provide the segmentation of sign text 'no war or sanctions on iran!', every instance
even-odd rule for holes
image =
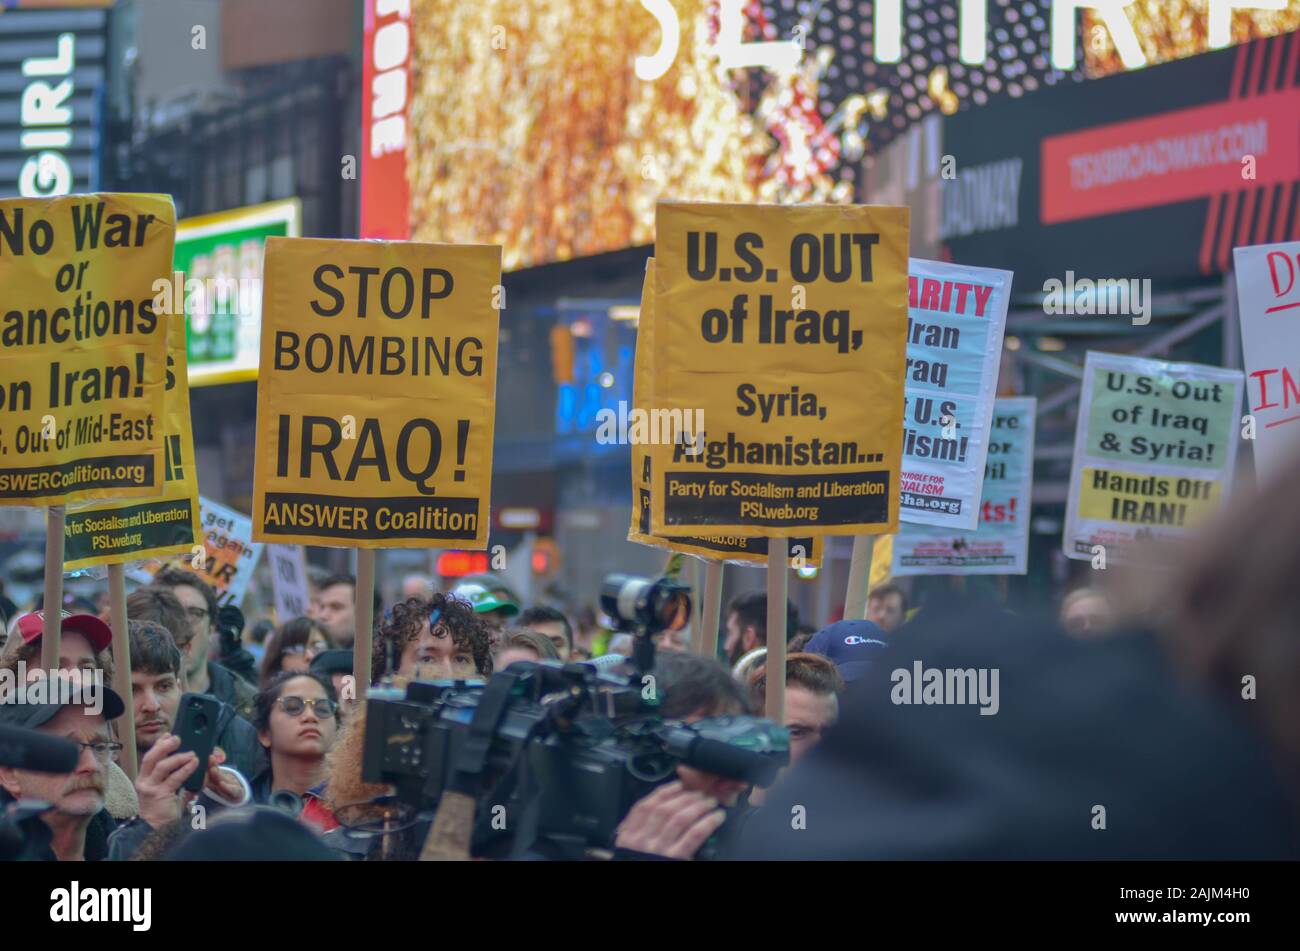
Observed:
[[[267,241],[255,475],[254,540],[363,547],[487,547],[499,312],[492,306],[500,278],[500,249],[493,246],[462,246],[311,239],[272,238]]]
[[[47,199],[0,200],[0,451],[0,505],[57,505],[96,499],[157,497],[161,492],[167,316],[154,308],[154,282],[170,275],[176,216],[168,196],[102,193]]]

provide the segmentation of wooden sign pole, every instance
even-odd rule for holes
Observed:
[[[354,643],[353,673],[356,686],[356,698],[359,702],[364,700],[372,679],[371,664],[374,623],[375,553],[374,549],[356,549],[357,565],[355,597],[355,608],[356,628]]]
[[[125,704],[125,712],[118,720],[118,739],[123,745],[120,766],[133,782],[137,776],[137,753],[132,696],[130,649],[126,601],[124,566],[119,563],[107,565],[112,636],[112,653],[114,660],[113,688],[122,698]]]
[[[783,725],[786,663],[788,580],[789,575],[788,556],[789,538],[770,537],[768,541],[767,584],[767,634],[765,716],[778,725]]]
[[[698,650],[702,657],[716,658],[719,633],[724,562],[707,560],[704,564],[704,575],[703,602],[700,620],[700,635],[698,639]]]
[[[65,506],[50,506],[47,511],[46,551],[43,600],[44,624],[42,639],[41,662],[42,668],[47,671],[58,671],[61,643],[61,624],[63,593],[63,562],[64,558]]]
[[[876,536],[854,536],[845,601],[844,620],[865,620],[871,561]]]

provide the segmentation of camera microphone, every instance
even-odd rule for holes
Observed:
[[[615,653],[609,653],[580,662],[596,668],[599,671],[603,672],[627,662],[627,658],[624,655]]]
[[[690,725],[667,722],[659,732],[665,749],[684,764],[700,770],[729,778],[740,779],[765,787],[774,782],[780,770],[789,763],[789,731],[768,721],[746,716],[720,716],[699,720]]]
[[[32,730],[4,726],[0,726],[0,766],[47,773],[64,774],[74,772],[81,754],[77,744],[64,738],[51,736]]]
[[[757,757],[753,752],[733,746],[715,739],[702,738],[696,740],[690,747],[684,762],[700,770],[722,776],[745,780],[764,787],[774,782],[781,767],[775,762]]]

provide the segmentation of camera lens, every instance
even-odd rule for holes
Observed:
[[[601,589],[601,608],[620,629],[643,627],[651,634],[666,630],[679,630],[686,626],[690,613],[689,589],[665,578],[654,580],[622,574],[606,576]]]
[[[656,585],[651,594],[653,599],[652,608],[656,622],[656,627],[662,630],[677,631],[686,627],[690,614],[690,596],[684,588],[677,587],[669,588]]]

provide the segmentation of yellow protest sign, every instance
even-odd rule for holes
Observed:
[[[66,512],[64,567],[69,570],[175,554],[193,554],[196,546],[202,546],[203,533],[200,527],[200,508],[191,421],[187,364],[186,325],[182,315],[176,314],[165,317],[168,336],[163,424],[164,440],[164,489],[160,499],[122,503],[99,503]]]
[[[894,546],[894,535],[887,535],[876,539],[872,549],[872,557],[868,577],[868,584],[869,590],[889,582],[891,575],[891,568]]]
[[[907,266],[909,212],[907,208],[864,206],[775,206],[660,202],[657,211],[655,294],[655,395],[664,410],[703,414],[703,439],[652,446],[651,532],[655,535],[721,534],[796,537],[809,534],[870,535],[897,530],[908,295]]]
[[[713,560],[745,564],[767,564],[767,538],[763,536],[709,535],[676,538],[655,536],[649,530],[653,478],[650,445],[656,441],[672,445],[680,432],[689,440],[694,437],[691,420],[659,410],[654,391],[654,259],[648,259],[643,287],[634,363],[633,406],[627,428],[631,445],[633,497],[632,517],[627,537],[629,541]],[[813,567],[820,567],[823,543],[821,536],[794,538],[790,544],[790,555]]]
[[[254,483],[253,540],[269,542],[351,546],[487,548],[500,290],[500,247],[270,237],[266,244]]]
[[[167,319],[154,307],[155,283],[170,277],[176,216],[169,196],[101,193],[53,199],[0,199],[0,398],[0,505],[51,506],[92,499],[158,497],[163,489],[162,456]]]
[[[1222,484],[1219,480],[1155,475],[1148,472],[1132,472],[1084,467],[1079,482],[1079,518],[1101,521],[1124,521],[1142,524],[1187,527],[1203,521],[1219,509],[1222,503]]]

